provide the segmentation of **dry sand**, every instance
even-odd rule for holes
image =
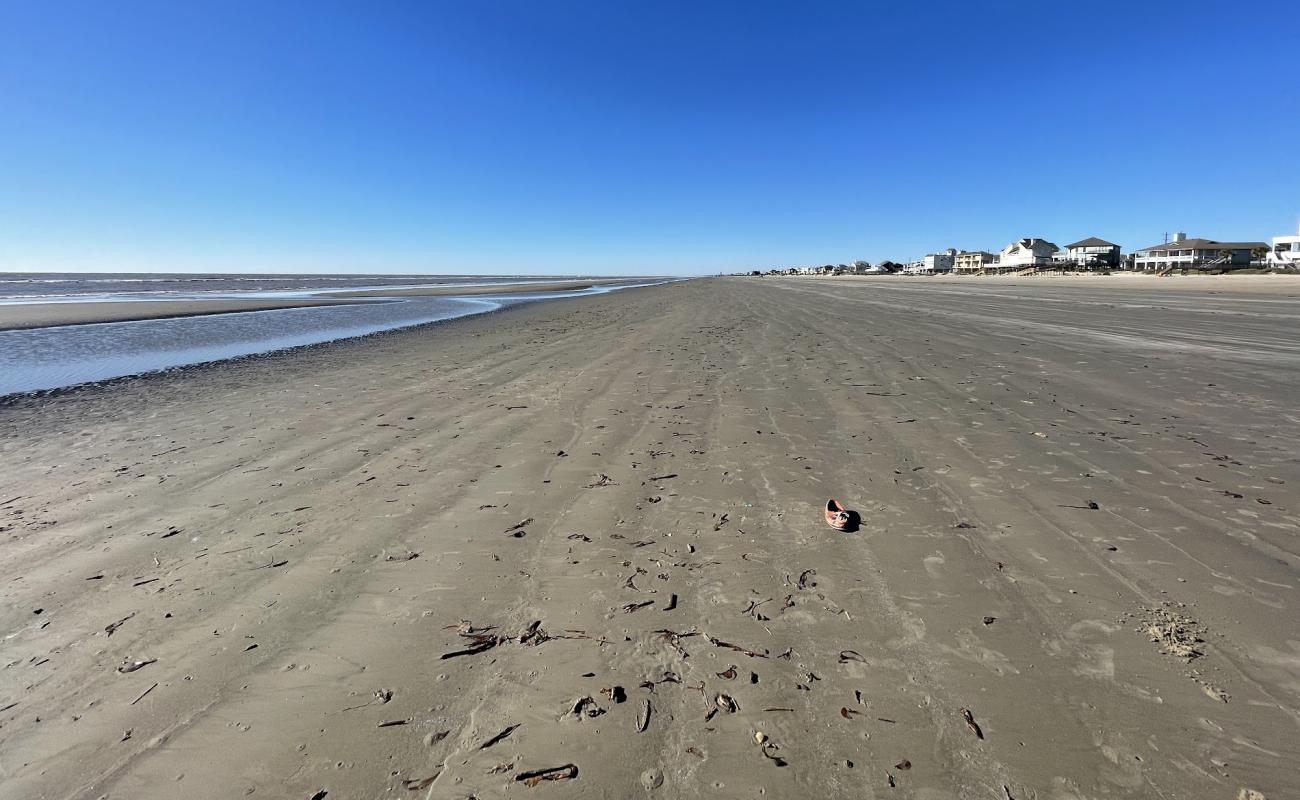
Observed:
[[[898,281],[939,285],[994,286],[1021,286],[1078,287],[1115,289],[1219,293],[1281,295],[1300,296],[1300,275],[1287,274],[1237,275],[1171,275],[1162,277],[1152,273],[1130,272],[1114,272],[1108,276],[1099,273],[1025,276],[1003,275],[976,276],[970,275],[896,276],[801,276],[802,280],[856,283],[863,282]]]
[[[1300,797],[1300,633],[1297,519],[1300,358],[1296,299],[1075,288],[739,279],[685,283],[554,302],[287,354],[19,401],[0,411],[3,679],[0,689],[0,794],[6,798],[749,797],[1058,798]],[[832,495],[862,513],[863,528],[845,535],[823,525],[820,506]],[[554,767],[561,780],[532,787],[520,777]]]

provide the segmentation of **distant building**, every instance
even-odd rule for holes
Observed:
[[[957,251],[951,247],[949,249],[940,253],[927,254],[922,261],[922,271],[928,274],[952,272],[954,261]]]
[[[1195,269],[1218,269],[1249,266],[1257,254],[1266,254],[1271,250],[1265,242],[1227,242],[1198,238],[1188,238],[1184,232],[1175,233],[1172,241],[1139,249],[1134,253],[1134,270]]]
[[[1057,257],[1063,261],[1069,262],[1079,267],[1090,267],[1094,266],[1117,267],[1121,262],[1121,249],[1119,245],[1094,237],[1090,237],[1083,240],[1067,245],[1064,254]]]
[[[997,255],[984,251],[961,251],[954,256],[953,270],[958,273],[967,273],[976,272],[988,268],[997,262]]]
[[[860,275],[872,275],[891,274],[891,270],[884,265],[885,261],[880,265],[873,265],[866,261],[860,260],[855,260],[851,265],[851,274]]]
[[[1273,237],[1272,246],[1266,258],[1266,264],[1271,267],[1283,267],[1300,268],[1300,235],[1286,235]]]
[[[926,268],[924,260],[916,260],[905,263],[899,271],[903,274],[914,275],[926,274]]]
[[[1046,240],[1037,238],[1022,238],[1010,244],[1001,251],[999,262],[999,268],[1004,270],[1025,268],[1049,265],[1052,261],[1053,257],[1060,249],[1057,245]]]

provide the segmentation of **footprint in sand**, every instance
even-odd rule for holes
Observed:
[[[1019,674],[1019,670],[1015,668],[1008,657],[1004,654],[983,645],[981,640],[973,631],[965,630],[956,634],[957,648],[945,647],[944,649],[965,659],[981,665],[998,675]]]
[[[1143,766],[1144,762],[1139,754],[1133,752],[1117,743],[1111,744],[1105,742],[1105,738],[1113,738],[1111,734],[1100,732],[1096,736],[1097,744],[1101,753],[1109,764],[1103,765],[1099,771],[1103,779],[1112,784],[1127,789],[1136,789],[1144,785]]]
[[[1070,650],[1080,659],[1072,670],[1074,674],[1084,677],[1102,679],[1113,679],[1115,675],[1114,649],[1103,641],[1108,640],[1120,627],[1101,620],[1083,620],[1072,625],[1066,632],[1066,638],[1071,644]]]
[[[924,567],[931,578],[937,580],[942,580],[944,576],[942,568],[947,561],[941,552],[936,552],[936,554],[923,558]]]

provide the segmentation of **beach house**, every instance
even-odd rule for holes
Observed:
[[[1262,259],[1271,250],[1266,243],[1257,241],[1243,241],[1235,242],[1189,237],[1183,232],[1174,233],[1172,240],[1136,250],[1133,262],[1135,270],[1158,271],[1172,269],[1226,269],[1249,266],[1254,259]]]
[[[973,273],[988,268],[997,262],[997,258],[994,254],[984,251],[961,251],[954,256],[953,270],[957,273]]]
[[[1096,267],[1117,267],[1121,262],[1121,249],[1119,245],[1096,237],[1090,237],[1065,246],[1065,253],[1058,256],[1058,260],[1068,262],[1077,267],[1087,268]]]
[[[1278,268],[1300,268],[1300,235],[1285,235],[1272,238],[1272,246],[1266,258],[1266,264],[1271,267]]]
[[[922,261],[923,266],[922,271],[929,274],[940,273],[947,273],[952,271],[954,267],[954,259],[957,253],[954,248],[950,248],[942,252],[938,253],[927,254]]]
[[[998,265],[1001,270],[1021,269],[1033,267],[1045,266],[1051,264],[1053,257],[1060,249],[1057,245],[1044,239],[1036,238],[1022,238],[1007,245],[1001,252]]]

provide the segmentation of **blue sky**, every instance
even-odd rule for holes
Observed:
[[[1022,235],[1064,243],[1095,234],[1130,247],[1148,246],[1174,230],[1217,239],[1261,239],[1295,230],[1300,210],[1300,62],[1296,58],[1300,3],[1102,2],[961,3],[589,2],[67,2],[0,0],[0,270],[688,274],[864,259],[906,259],[946,247],[995,249]]]

